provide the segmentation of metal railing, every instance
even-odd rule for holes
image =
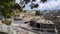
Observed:
[[[22,27],[14,26],[10,26],[4,25],[0,25],[0,32],[3,32],[11,34],[32,34],[30,33],[34,34],[38,34],[35,32]]]
[[[27,28],[16,26],[10,26],[4,25],[0,25],[0,31],[3,32],[11,34],[56,34],[58,33],[53,33],[43,32],[39,32],[32,30],[27,29]]]

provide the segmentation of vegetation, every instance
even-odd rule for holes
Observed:
[[[40,14],[39,10],[38,12],[37,10],[35,14],[39,16]]]
[[[14,13],[14,10],[18,9],[18,10],[22,11],[21,6],[20,8],[19,4],[16,3],[12,0],[0,0],[0,8],[1,10],[0,11],[5,18],[9,18],[14,15],[13,11]]]
[[[31,1],[35,1],[37,0],[33,0]]]
[[[36,11],[35,15],[40,16],[44,15],[43,14],[42,12],[38,11]]]
[[[30,2],[31,2],[30,7],[32,8],[30,9],[36,8],[40,5],[37,4],[31,3],[37,1],[35,0],[31,0],[33,1],[28,0],[24,0],[24,1],[22,1],[21,0],[22,4],[20,2],[21,6],[23,4],[24,4],[24,2],[26,3],[25,4],[23,7],[25,7],[25,5],[29,3]],[[48,0],[42,0],[39,2],[43,2],[43,3],[47,1]]]
[[[47,1],[48,0],[41,0],[42,3],[43,1],[43,3]]]
[[[5,20],[12,17],[14,14],[14,10],[17,10],[22,11],[22,10],[19,4],[15,3],[15,0],[0,0],[0,16],[1,14],[4,18],[4,20]],[[5,22],[5,24],[6,24],[6,23]]]
[[[17,3],[15,3],[15,0],[0,0],[0,15],[4,17],[4,20],[8,20],[7,19],[12,17],[14,14],[14,9],[15,11],[19,10],[21,13],[22,9],[26,6],[24,4],[23,8],[21,7],[22,6]],[[31,9],[36,8],[40,5],[37,4],[32,3],[34,4],[32,4],[31,2]],[[29,0],[24,0],[26,5],[27,4],[31,1]],[[46,2],[46,0],[42,0],[40,1]],[[37,0],[32,0],[33,2]],[[6,24],[6,23],[5,22],[5,24]]]

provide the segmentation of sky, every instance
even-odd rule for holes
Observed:
[[[44,3],[40,2],[40,0],[36,0],[36,1],[32,3],[39,4],[39,7],[37,8],[31,9],[29,5],[31,4],[31,2],[27,4],[26,3],[25,10],[56,10],[60,9],[60,0],[48,0]],[[21,1],[17,0],[15,1],[18,3]]]

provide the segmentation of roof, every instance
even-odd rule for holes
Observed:
[[[56,24],[52,22],[53,21],[42,19],[33,19],[31,20],[36,21],[36,23],[48,24]]]

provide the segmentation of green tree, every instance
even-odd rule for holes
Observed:
[[[22,7],[21,5],[23,4],[19,5],[18,3],[15,3],[15,0],[0,0],[0,15],[2,15],[6,21],[7,18],[11,18],[14,14],[14,10],[19,10],[21,12],[23,8],[24,7],[26,7],[24,6],[30,2],[30,0],[24,0],[25,2],[25,3]],[[31,4],[32,9],[33,8],[36,8],[40,5],[36,4],[33,3],[33,5]],[[46,0],[42,0],[40,1],[46,2]],[[32,0],[33,2],[37,0]],[[23,3],[23,2],[22,1],[22,3]],[[31,3],[32,3],[32,2],[31,1]]]
[[[42,3],[43,1],[43,3],[47,1],[48,0],[41,0]]]
[[[36,11],[35,15],[36,15],[40,16],[40,11]]]
[[[0,15],[2,15],[6,21],[7,18],[11,18],[14,14],[14,10],[18,10],[17,9],[21,12],[22,10],[21,6],[17,3],[15,3],[15,0],[0,0]]]
[[[26,4],[28,4],[29,2],[31,2],[30,6],[32,10],[33,8],[38,8],[39,5],[37,4],[32,3],[32,2],[35,2],[36,0],[32,0],[32,1],[29,0],[23,0],[24,1],[20,0],[21,2],[20,4],[22,5],[22,4],[25,4],[23,7],[25,7]],[[41,0],[40,2],[42,2],[42,3],[46,2],[47,0]],[[23,3],[21,4],[21,3]]]
[[[38,11],[37,12],[36,10],[35,15],[40,16],[44,15],[43,14],[42,12]]]

